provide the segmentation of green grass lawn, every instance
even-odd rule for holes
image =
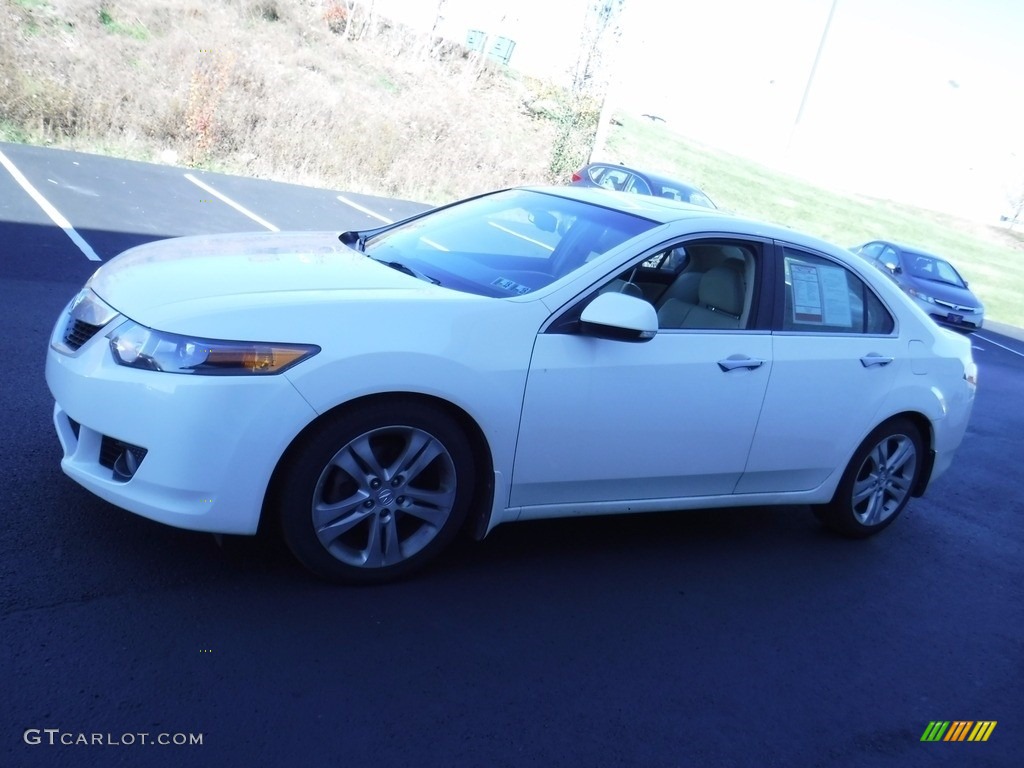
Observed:
[[[719,206],[745,216],[788,226],[846,247],[873,239],[888,239],[920,246],[951,260],[986,307],[986,318],[1024,328],[1024,234],[890,201],[837,193],[757,163],[689,141],[661,124],[621,115],[609,138],[606,156],[622,163],[655,170],[694,182],[708,193]]]

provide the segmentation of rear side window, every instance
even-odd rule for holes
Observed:
[[[596,166],[591,169],[590,174],[592,181],[602,187],[609,189],[620,191],[625,190],[630,179],[630,174],[623,170],[606,166]]]
[[[784,251],[784,311],[781,330],[820,333],[835,333],[890,334],[895,326],[892,316],[868,285],[850,270],[839,263],[785,246]]]
[[[857,251],[861,254],[877,260],[885,244],[878,242],[866,244]]]

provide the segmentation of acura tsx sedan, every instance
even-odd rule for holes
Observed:
[[[893,282],[847,250],[798,233],[661,198],[617,195],[588,187],[506,189],[447,205],[379,229],[346,232],[237,234],[169,239],[132,248],[101,266],[57,319],[45,364],[65,474],[106,501],[164,524],[225,534],[250,534],[276,526],[299,561],[323,579],[359,583],[402,577],[436,557],[462,530],[479,539],[504,522],[563,516],[763,505],[809,506],[832,530],[860,538],[883,529],[950,466],[967,427],[977,384],[969,340],[934,324]]]

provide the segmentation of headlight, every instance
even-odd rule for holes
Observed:
[[[932,304],[936,303],[935,299],[929,295],[923,293],[913,288],[907,288],[907,293],[913,297],[921,301]]]
[[[132,321],[126,321],[107,335],[115,361],[124,366],[147,370],[186,374],[217,375],[266,375],[279,373],[320,351],[320,347],[309,345],[231,341],[194,338],[149,329]]]

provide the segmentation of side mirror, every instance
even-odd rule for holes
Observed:
[[[580,322],[583,333],[600,338],[623,341],[641,342],[650,340],[657,334],[658,324],[657,314],[653,306],[645,300],[622,293],[605,293],[599,295],[589,303],[580,316]]]
[[[900,273],[902,270],[897,263],[890,262],[886,262],[885,266],[891,273],[896,274]]]

